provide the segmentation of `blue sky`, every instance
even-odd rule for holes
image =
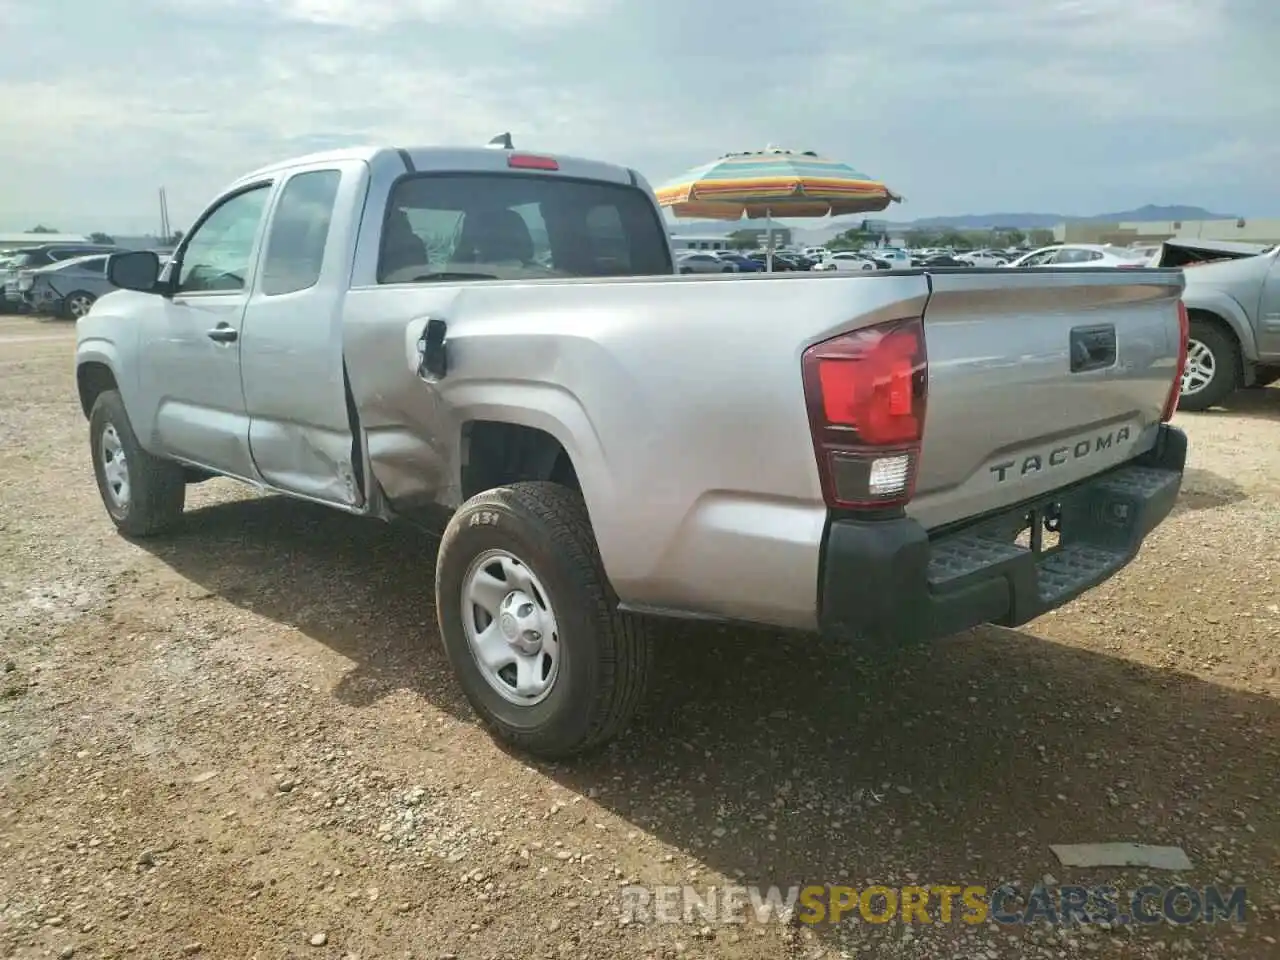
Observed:
[[[970,212],[1037,211],[1086,214],[1153,203],[1187,203],[1248,216],[1280,215],[1280,4],[1272,0],[792,0],[649,0],[54,0],[0,0],[7,42],[0,60],[0,172],[0,230],[22,230],[40,222],[64,230],[144,231],[156,225],[156,188],[167,186],[174,226],[184,226],[225,182],[265,162],[331,145],[362,142],[479,144],[508,129],[518,145],[626,162],[656,183],[727,151],[777,145],[841,158],[890,184],[909,201],[885,214],[896,219]]]

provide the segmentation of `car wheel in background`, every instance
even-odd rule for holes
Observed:
[[[1240,381],[1240,361],[1238,348],[1233,338],[1214,322],[1193,316],[1190,321],[1187,362],[1183,377],[1178,409],[1186,411],[1201,411],[1220,403],[1238,388]]]
[[[96,299],[94,295],[84,291],[76,291],[67,295],[62,302],[61,311],[62,316],[69,319],[79,319],[88,313]]]

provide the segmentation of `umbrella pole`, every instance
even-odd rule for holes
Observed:
[[[766,207],[766,238],[767,242],[766,251],[766,272],[773,272],[773,234],[772,227],[771,208]]]

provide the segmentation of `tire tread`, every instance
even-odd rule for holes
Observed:
[[[581,494],[551,481],[528,481],[488,490],[472,498],[462,509],[493,503],[530,518],[549,533],[549,548],[567,558],[568,566],[591,605],[591,618],[596,628],[598,680],[590,708],[586,734],[572,743],[552,743],[539,734],[516,730],[487,721],[506,740],[550,760],[589,752],[618,737],[644,700],[653,669],[653,647],[649,624],[640,618],[617,610],[617,599],[609,585]],[[443,557],[459,527],[451,525],[440,544],[440,552]]]

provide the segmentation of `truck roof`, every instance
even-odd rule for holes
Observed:
[[[492,147],[426,146],[401,147],[371,144],[328,150],[290,158],[257,169],[238,178],[232,186],[283,172],[296,167],[319,163],[358,160],[376,167],[381,160],[393,158],[401,165],[407,159],[419,170],[506,171],[508,167],[504,157],[510,154],[533,154],[553,157],[559,162],[561,175],[636,185],[647,189],[649,185],[638,173],[627,167],[584,158],[537,150],[510,150]]]

